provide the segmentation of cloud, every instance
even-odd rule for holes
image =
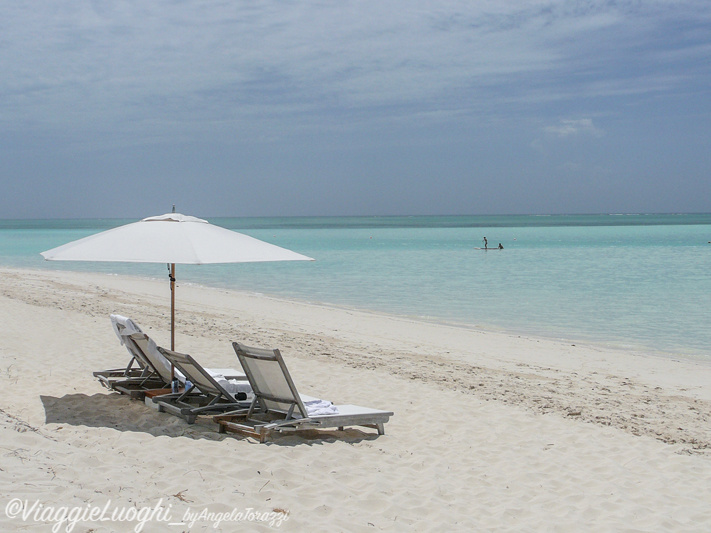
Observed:
[[[622,98],[652,98],[690,86],[688,75],[676,69],[676,59],[697,62],[693,71],[698,87],[707,87],[704,33],[685,31],[689,20],[708,20],[711,4],[690,0],[669,2],[605,1],[591,0],[572,4],[563,0],[469,1],[394,0],[366,3],[352,1],[248,2],[173,0],[71,3],[37,0],[31,4],[14,2],[0,4],[0,129],[18,133],[41,131],[76,139],[78,145],[168,142],[210,137],[248,139],[300,136],[303,131],[364,131],[407,122],[413,128],[434,124],[496,121],[543,114],[546,122],[555,103],[567,104],[563,115],[584,116],[592,111],[575,107],[585,97],[601,108]],[[596,127],[569,119],[548,127],[546,132],[563,137],[578,133],[601,134]],[[673,32],[659,31],[674,19]]]
[[[585,118],[581,119],[560,119],[558,123],[556,124],[544,127],[544,131],[548,134],[556,136],[560,138],[564,138],[581,135],[591,135],[595,137],[600,137],[604,135],[604,131],[596,127],[591,118]]]

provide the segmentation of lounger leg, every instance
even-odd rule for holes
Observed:
[[[383,423],[379,423],[377,424],[378,434],[380,435],[384,435],[384,425]]]

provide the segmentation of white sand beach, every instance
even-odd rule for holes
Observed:
[[[169,284],[109,275],[0,269],[0,528],[4,531],[51,531],[58,508],[105,511],[104,518],[61,524],[61,531],[272,531],[586,531],[705,532],[711,528],[711,364],[443,325],[181,284],[178,288],[176,350],[190,354],[206,367],[238,367],[231,341],[280,349],[301,392],[339,403],[350,403],[394,411],[382,437],[369,428],[277,437],[262,445],[252,438],[219,434],[211,417],[202,417],[193,425],[101,387],[91,372],[126,365],[129,357],[111,329],[109,313],[131,316],[160,346],[169,346]]]

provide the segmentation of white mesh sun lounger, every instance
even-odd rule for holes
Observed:
[[[137,326],[133,320],[119,315],[111,315],[112,324],[122,343],[143,368],[142,374],[129,377],[109,379],[97,376],[104,385],[123,394],[127,394],[136,399],[143,399],[147,390],[163,389],[171,385],[171,363],[161,353],[155,342]],[[246,379],[245,374],[239,370],[219,368],[221,369],[204,369],[211,375],[228,379]],[[182,386],[185,381],[185,377],[179,369],[175,371],[175,376]]]
[[[167,411],[183,418],[190,424],[194,423],[198,415],[226,411],[248,406],[251,393],[251,388],[243,373],[241,381],[229,381],[213,375],[190,356],[158,347],[158,351],[171,363],[191,382],[191,386],[187,388],[182,392],[152,397],[152,401],[158,404],[159,411]],[[231,389],[227,390],[228,385]]]
[[[130,337],[132,333],[143,333],[139,326],[130,319],[113,313],[110,317],[113,328],[121,344],[125,346],[130,356],[129,364],[124,369],[116,369],[94,372],[93,375],[98,378],[101,383],[108,388],[112,388],[113,383],[125,380],[144,380],[153,378],[155,375],[155,371],[149,361],[147,361],[143,354]]]
[[[384,434],[384,425],[394,413],[352,405],[335,405],[328,407],[331,403],[300,395],[297,390],[279,351],[267,349],[249,347],[235,342],[233,346],[253,389],[254,398],[248,410],[226,413],[212,418],[220,425],[220,432],[230,431],[256,437],[263,443],[270,432],[283,432],[310,429],[337,428],[341,430],[346,426],[363,426],[377,429],[379,435]],[[314,414],[312,407],[318,408],[318,414]]]

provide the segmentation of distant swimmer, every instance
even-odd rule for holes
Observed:
[[[488,249],[488,241],[486,237],[483,238],[484,245],[484,249]]]
[[[502,244],[500,242],[498,245],[498,249],[503,250],[504,248]]]

